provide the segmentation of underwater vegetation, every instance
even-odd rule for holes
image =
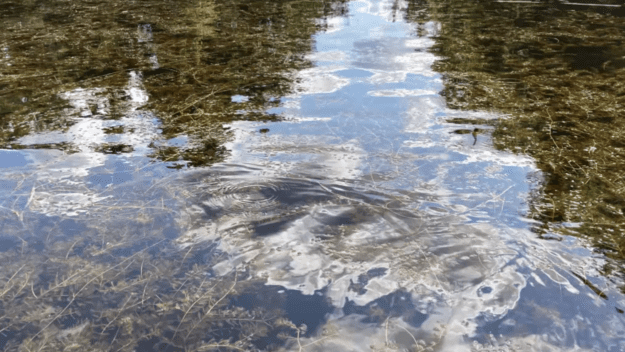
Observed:
[[[29,0],[2,2],[0,11],[0,149],[57,149],[69,154],[83,152],[119,155],[132,153],[139,147],[131,142],[135,136],[150,138],[148,156],[168,163],[171,168],[206,166],[222,160],[229,153],[223,145],[230,136],[223,124],[237,120],[271,120],[277,118],[264,112],[292,90],[294,71],[311,65],[304,57],[311,49],[311,35],[323,29],[322,17],[346,11],[342,1],[158,1]],[[179,231],[172,216],[175,206],[162,200],[181,196],[161,194],[147,203],[140,203],[153,188],[139,194],[126,184],[114,188],[103,180],[102,200],[119,190],[113,205],[102,206],[93,214],[70,215],[59,213],[43,215],[28,209],[47,206],[54,192],[64,193],[56,206],[71,208],[75,190],[61,190],[67,183],[19,173],[10,176],[1,184],[9,203],[2,202],[0,248],[0,349],[8,351],[220,351],[270,349],[302,334],[306,327],[295,327],[279,309],[245,309],[232,301],[255,284],[241,267],[216,278],[210,269],[223,254],[208,244],[181,249],[172,243]],[[108,138],[119,138],[104,143],[76,144],[84,135],[71,135],[71,129],[86,121]],[[145,124],[125,125],[129,116],[158,121],[157,134],[147,134]],[[26,136],[65,136],[60,141],[40,143]],[[169,145],[166,141],[181,136],[188,142]],[[233,101],[234,94],[247,97],[244,101]],[[120,173],[130,179],[137,170]]]
[[[284,295],[272,298],[270,304],[249,304],[249,296],[258,292],[264,281],[252,276],[246,263],[229,270],[215,273],[215,265],[227,259],[230,254],[224,252],[212,241],[184,244],[177,238],[195,222],[184,218],[192,214],[187,208],[192,205],[184,200],[195,197],[169,177],[148,184],[142,179],[110,185],[100,191],[89,211],[79,210],[72,215],[73,206],[80,208],[72,182],[44,182],[31,175],[18,180],[9,197],[9,202],[2,202],[2,232],[0,242],[0,349],[7,351],[137,351],[189,351],[274,350],[286,343],[294,343],[308,333],[306,325],[293,323],[284,308],[284,300],[294,299]],[[127,171],[132,174],[147,172],[143,169]]]
[[[592,1],[586,4],[568,5],[555,2],[514,3],[486,1],[465,2],[450,0],[431,2],[411,2],[406,17],[414,21],[435,20],[441,24],[432,52],[442,57],[433,67],[443,75],[445,87],[443,91],[448,106],[455,109],[492,111],[508,115],[496,122],[492,137],[495,148],[529,155],[535,159],[545,178],[529,200],[531,218],[538,220],[535,230],[545,239],[562,240],[562,235],[572,235],[587,241],[600,253],[610,259],[604,268],[604,274],[621,283],[625,275],[625,157],[623,140],[625,136],[625,83],[625,43],[622,35],[625,28],[625,17],[621,7],[593,6]],[[418,10],[428,8],[426,14]]]
[[[152,242],[142,237],[143,247],[129,248],[128,243],[136,239],[129,235],[120,242],[107,242],[102,245],[90,244],[82,235],[78,241],[57,243],[43,255],[34,248],[22,248],[2,253],[3,274],[13,272],[10,276],[3,276],[0,294],[2,334],[0,345],[4,350],[35,351],[89,350],[98,351],[116,351],[251,350],[260,339],[273,336],[274,343],[297,336],[299,329],[282,317],[279,310],[246,309],[232,305],[231,300],[250,286],[250,281],[237,281],[245,278],[245,271],[235,272],[219,278],[213,278],[207,270],[212,256],[219,256],[208,248],[187,250],[179,253],[167,253],[165,241]],[[271,344],[264,340],[263,345]]]
[[[426,1],[351,3],[345,1],[99,0],[7,0],[0,6],[0,156],[10,161],[0,169],[0,351],[200,351],[315,350],[346,343],[359,350],[436,350],[455,338],[473,350],[493,350],[490,338],[537,347],[607,346],[618,339],[623,305],[588,262],[601,257],[602,274],[618,286],[625,280],[625,170],[623,110],[625,65],[624,20],[621,8],[552,2]],[[497,162],[462,164],[473,152],[492,153],[491,142],[498,150],[531,157],[542,173],[523,184],[523,166],[502,167],[484,181]],[[573,237],[595,251],[581,260],[556,261]],[[420,131],[449,135],[426,148],[405,146],[421,137]],[[308,78],[319,75],[319,91],[303,93]],[[525,190],[533,191],[527,199],[529,214],[516,214]],[[318,43],[325,45],[324,60],[310,55]],[[398,94],[423,83],[435,89],[417,89],[411,97]],[[397,96],[374,96],[390,86]],[[285,116],[269,112],[290,110],[303,116]],[[244,149],[249,159],[228,158]],[[524,228],[527,215],[537,236]],[[568,311],[570,302],[589,305]],[[524,224],[506,228],[508,218]],[[441,186],[440,174],[454,174]],[[286,117],[284,124],[245,123],[278,121]],[[242,139],[252,145],[229,147]],[[415,104],[408,112],[394,106]],[[363,35],[351,42],[354,28]]]

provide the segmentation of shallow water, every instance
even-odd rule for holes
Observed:
[[[468,49],[488,40],[484,20],[516,8],[511,23],[538,31],[524,5],[479,2],[475,4],[375,1],[329,2],[184,2],[175,8],[161,1],[135,1],[107,7],[98,2],[45,2],[7,3],[1,10],[9,33],[2,40],[2,125],[0,159],[0,250],[2,289],[0,293],[0,347],[9,350],[155,350],[460,351],[625,351],[625,297],[621,291],[623,259],[597,250],[597,239],[578,229],[602,223],[590,215],[577,220],[536,215],[546,204],[591,203],[592,197],[569,199],[550,190],[558,173],[546,170],[553,142],[562,161],[575,154],[549,126],[547,141],[543,126],[527,129],[534,116],[496,95],[482,99],[477,89],[504,89],[491,82],[506,82],[492,66],[482,71],[484,59]],[[552,5],[562,29],[570,18],[605,16],[605,32],[620,26],[619,15],[580,5]],[[94,27],[72,39],[69,33],[89,21],[108,29]],[[523,92],[532,91],[526,75],[515,73]],[[574,75],[577,61],[569,49],[567,60]],[[521,129],[533,139],[519,148]],[[40,83],[31,82],[38,74],[57,77]],[[594,57],[605,68],[620,61]],[[573,185],[579,179],[567,178],[559,186]],[[621,190],[615,184],[609,190],[616,198]],[[41,65],[47,56],[56,68]],[[601,136],[599,129],[589,128],[586,133]],[[618,54],[620,44],[613,44],[609,50]],[[618,230],[623,220],[610,218]],[[483,34],[468,36],[462,28]],[[602,72],[586,71],[598,80]],[[608,91],[617,102],[620,93]]]

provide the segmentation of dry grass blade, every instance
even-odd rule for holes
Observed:
[[[111,271],[120,266],[131,259],[135,256],[159,244],[165,240],[162,240],[134,254],[130,257],[115,265],[98,275],[88,281],[75,293],[73,295],[69,302],[62,310],[31,338],[31,342],[59,318],[72,304],[81,292],[90,284],[99,278],[104,276],[107,272]]]
[[[205,318],[212,312],[214,308],[230,294],[234,289],[237,283],[238,273],[237,269],[236,268],[234,269],[235,273],[234,282],[227,292],[222,295],[215,303],[213,303],[207,311],[200,319],[197,323],[192,326],[187,335],[185,339],[189,337],[190,335]]]

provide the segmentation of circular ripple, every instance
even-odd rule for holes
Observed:
[[[271,208],[277,206],[280,195],[290,191],[289,184],[272,181],[261,181],[252,182],[239,182],[227,181],[221,184],[209,200],[204,204],[215,207],[232,210],[257,210]]]

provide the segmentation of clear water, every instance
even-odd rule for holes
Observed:
[[[3,282],[0,346],[14,351],[34,346],[46,351],[90,345],[93,350],[281,350],[332,351],[432,350],[441,351],[625,351],[625,297],[614,280],[600,272],[609,259],[592,249],[584,238],[552,234],[561,241],[540,239],[533,230],[541,224],[528,216],[533,198],[547,176],[530,155],[493,147],[494,122],[514,118],[497,111],[452,109],[443,95],[446,78],[432,67],[440,58],[433,49],[445,24],[430,18],[408,22],[403,15],[413,3],[382,1],[353,1],[314,23],[323,28],[312,35],[309,50],[301,54],[311,64],[280,73],[292,84],[288,94],[264,96],[268,104],[256,106],[254,94],[228,92],[223,99],[236,117],[224,120],[223,156],[199,167],[179,168],[185,158],[170,161],[153,157],[158,146],[187,149],[199,138],[192,128],[164,138],[164,117],[148,105],[153,96],[140,69],[126,71],[123,102],[116,102],[109,86],[74,89],[57,94],[65,103],[64,114],[74,116],[68,127],[28,133],[11,141],[16,146],[48,145],[44,148],[0,150],[0,240]],[[150,45],[159,34],[143,23],[135,34],[148,52],[146,65],[164,62]],[[106,133],[107,129],[121,126],[124,133]],[[121,117],[109,119],[114,104]],[[70,152],[55,147],[71,143]],[[247,118],[253,113],[265,114],[265,118]]]

